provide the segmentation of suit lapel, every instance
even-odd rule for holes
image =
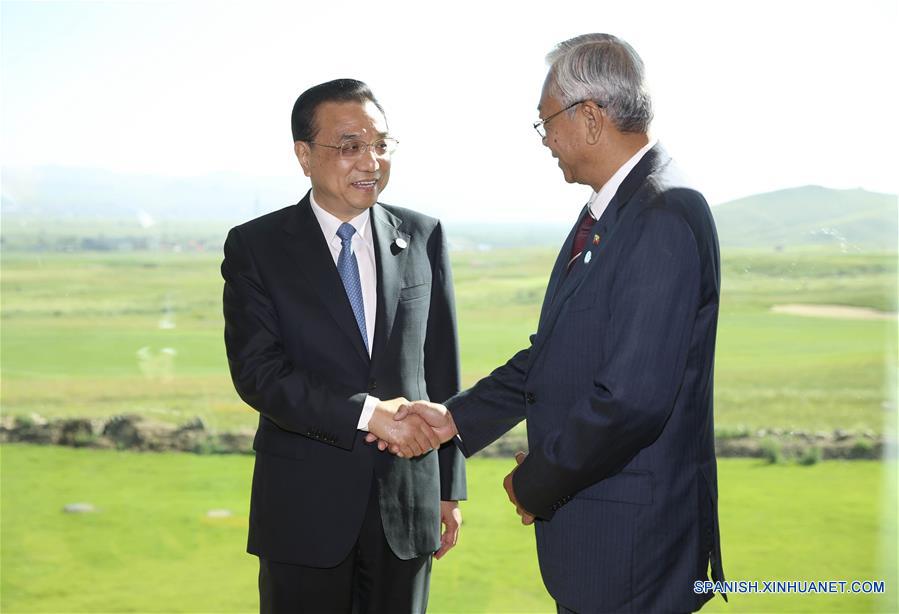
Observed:
[[[412,238],[409,234],[398,230],[403,221],[379,204],[372,206],[370,219],[375,250],[377,275],[377,313],[372,355],[373,363],[382,354],[382,350],[387,347],[397,310],[397,306],[405,268],[408,260],[409,248],[399,249],[395,243],[396,239],[403,239],[408,245]]]
[[[608,238],[608,231],[615,226],[615,220],[617,213],[617,203],[614,196],[608,206],[599,219],[593,225],[582,253],[572,265],[569,272],[563,279],[553,303],[553,309],[550,313],[554,316],[568,298],[580,285],[588,273],[595,268],[594,261],[605,244],[601,242],[598,247],[593,245],[592,237],[596,236]]]
[[[573,264],[569,273],[565,273],[567,264],[571,249],[571,243],[567,244],[564,253],[566,257],[561,274],[563,276],[558,284],[558,289],[548,308],[541,316],[537,337],[529,357],[532,364],[542,348],[545,340],[549,337],[567,300],[580,286],[588,275],[597,265],[594,261],[605,244],[601,243],[599,247],[594,247],[589,237],[582,254]],[[598,234],[602,237],[606,235],[607,221],[607,214],[614,203],[614,198],[609,207],[591,229],[591,235]],[[585,261],[585,257],[587,253],[591,254],[590,262]]]
[[[313,214],[308,193],[297,205],[283,230],[290,236],[285,246],[291,261],[297,264],[298,270],[323,304],[338,326],[346,335],[362,359],[368,364],[369,357],[339,274],[318,222]]]
[[[578,220],[572,228],[563,245],[558,255],[551,273],[541,310],[538,326],[538,332],[542,328],[554,302],[554,298],[560,286],[564,281],[567,264],[569,260],[573,242],[581,219],[586,211],[586,205],[578,216]]]
[[[601,259],[603,253],[619,224],[624,218],[623,214],[632,197],[645,182],[648,176],[667,164],[670,160],[660,145],[656,144],[643,157],[626,177],[600,218],[593,227],[590,234],[601,236],[601,243],[594,247],[589,237],[584,249],[584,252],[572,266],[570,273],[565,276],[565,262],[559,271],[559,262],[570,253],[576,225],[565,244],[554,269],[549,286],[554,289],[553,296],[548,291],[541,314],[536,339],[529,357],[531,365],[549,336],[566,302],[585,280]],[[590,261],[586,262],[585,255],[590,252]]]

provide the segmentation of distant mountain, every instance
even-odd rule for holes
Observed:
[[[31,246],[54,237],[67,236],[67,247],[95,242],[90,237],[112,244],[132,244],[140,238],[166,236],[183,238],[187,236],[205,240],[215,236],[224,238],[227,227],[295,202],[305,193],[306,185],[300,173],[293,177],[254,177],[228,173],[181,178],[115,172],[97,169],[46,166],[30,169],[2,167],[0,208],[6,245]],[[447,223],[449,241],[452,248],[464,250],[530,246],[557,247],[564,239],[569,229],[568,223],[519,222],[484,224],[477,221]]]
[[[712,207],[722,248],[735,247],[778,249],[784,247],[838,245],[851,249],[870,250],[897,250],[897,234],[899,230],[899,202],[896,195],[869,192],[861,189],[837,190],[816,186],[806,186],[750,196]]]
[[[181,178],[122,173],[86,168],[43,167],[28,170],[2,167],[0,216],[6,220],[3,233],[36,226],[29,221],[71,226],[103,220],[129,220],[135,228],[145,228],[161,221],[170,224],[217,222],[216,230],[225,222],[236,223],[295,202],[307,185],[301,177],[252,177],[229,173]],[[741,247],[771,249],[800,246],[834,245],[863,250],[897,250],[897,196],[859,190],[837,190],[816,186],[805,186],[746,197],[712,207],[723,248]],[[558,246],[570,228],[568,224],[523,221],[519,223],[491,224],[457,221],[447,224],[454,246],[467,249],[512,246]]]
[[[99,218],[125,219],[145,215],[166,220],[246,219],[296,202],[304,190],[301,177],[249,177],[231,173],[220,173],[202,176],[180,178],[120,173],[96,169],[57,167],[51,166],[25,170],[5,167],[2,171],[2,214],[56,219]]]

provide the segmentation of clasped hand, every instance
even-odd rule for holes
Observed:
[[[380,450],[387,450],[401,458],[411,458],[436,448],[456,435],[457,431],[450,412],[442,405],[425,401],[410,402],[404,398],[401,397],[387,401],[383,401],[377,405],[369,423],[369,433],[365,440],[370,443],[376,442]]]
[[[365,436],[368,443],[376,442],[381,451],[387,450],[401,458],[409,458],[420,455],[430,450],[435,449],[458,434],[452,415],[444,405],[423,401],[410,402],[403,397],[379,403],[369,423],[369,433]],[[526,510],[518,500],[513,487],[513,475],[526,456],[525,452],[516,453],[516,468],[505,477],[503,485],[509,499],[521,519],[522,524],[529,525],[534,523],[535,516]]]

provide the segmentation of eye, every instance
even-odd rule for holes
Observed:
[[[382,155],[387,153],[389,149],[389,146],[386,140],[379,140],[372,145],[377,154]]]
[[[341,145],[341,150],[345,156],[346,155],[353,156],[359,154],[366,145],[362,141],[347,141]]]

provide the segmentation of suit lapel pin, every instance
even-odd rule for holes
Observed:
[[[601,238],[599,234],[594,234],[593,239],[593,245],[599,245],[600,239]]]
[[[406,241],[402,238],[399,237],[394,240],[394,244],[398,250],[404,250],[408,245]]]
[[[587,264],[591,261],[592,257],[592,252],[588,250],[585,254],[584,259],[585,264]]]

